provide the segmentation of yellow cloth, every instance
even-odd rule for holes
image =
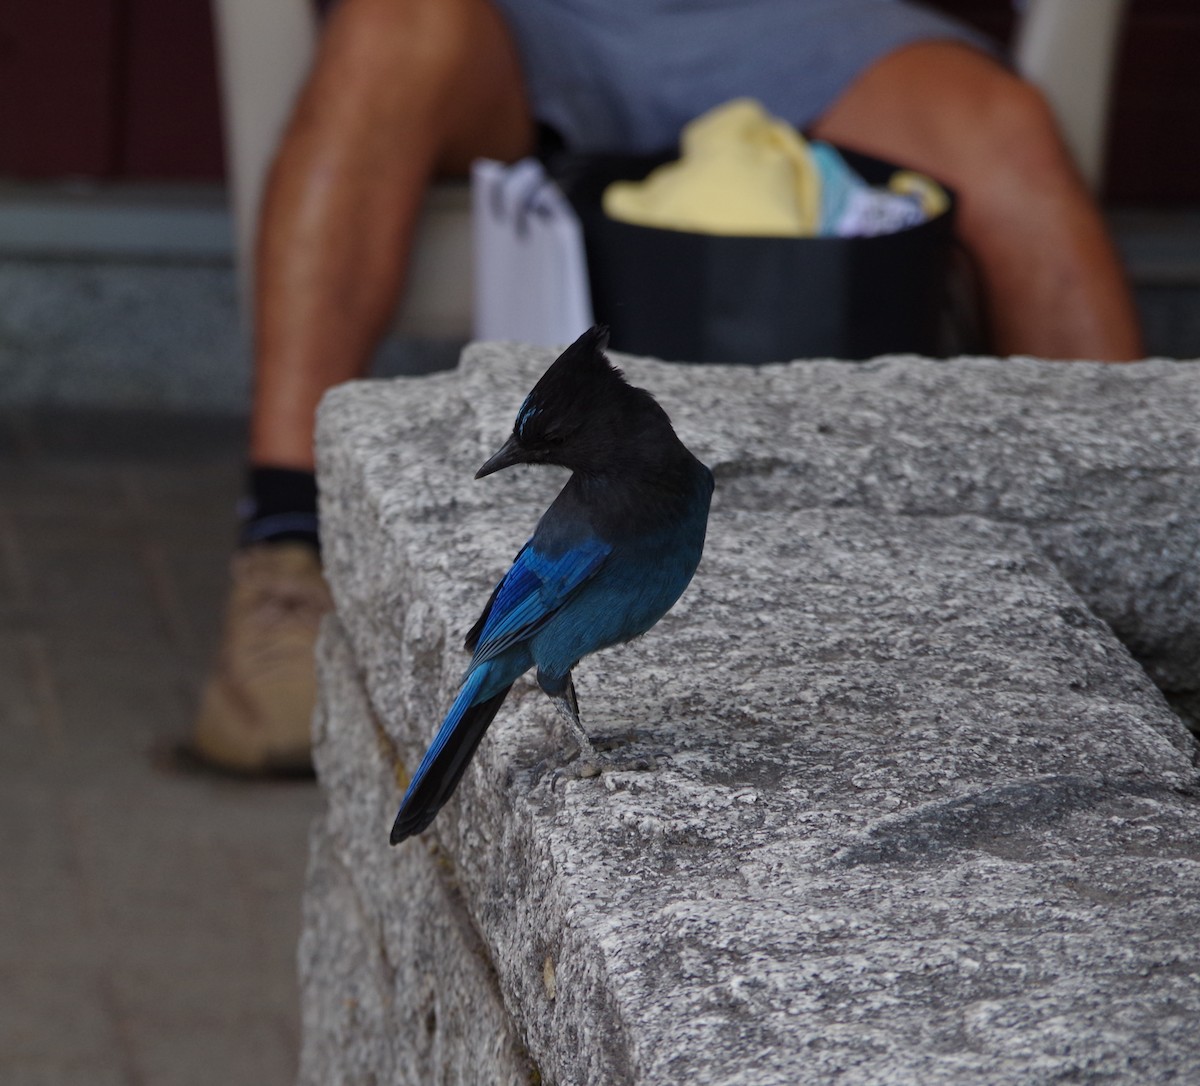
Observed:
[[[806,142],[792,126],[770,116],[757,101],[743,97],[717,107],[686,125],[681,138],[681,159],[654,170],[643,182],[614,182],[603,193],[603,208],[608,217],[640,225],[721,235],[814,236],[819,230],[821,180]]]
[[[888,185],[889,190],[900,195],[911,195],[919,200],[923,213],[927,219],[935,218],[948,210],[950,201],[944,189],[934,181],[922,174],[906,170],[902,170],[894,173],[889,180]]]

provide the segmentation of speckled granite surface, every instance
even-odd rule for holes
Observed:
[[[316,757],[331,809],[316,831],[302,961],[306,1033],[302,1080],[415,1082],[516,1081],[529,1060],[547,1083],[923,1083],[1186,1080],[1200,1074],[1200,1042],[1189,1024],[1200,1010],[1200,820],[1193,741],[1114,628],[1159,682],[1183,698],[1200,686],[1195,583],[1200,532],[1200,372],[1166,362],[1117,367],[1013,361],[805,363],[751,370],[621,360],[632,380],[651,388],[718,479],[706,558],[679,606],[642,642],[586,660],[576,674],[585,725],[657,754],[658,769],[577,780],[559,774],[561,739],[551,705],[532,687],[515,688],[453,800],[426,836],[390,851],[385,843],[404,765],[413,766],[443,714],[463,663],[459,639],[560,481],[537,469],[471,481],[551,353],[483,344],[455,374],[335,390],[323,405],[320,436],[326,563],[340,613],[322,648],[327,682]],[[377,976],[378,1003],[347,1046],[347,991]],[[490,1048],[449,1023],[489,1023]]]

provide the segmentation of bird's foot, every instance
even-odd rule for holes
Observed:
[[[637,737],[635,733],[591,738],[582,725],[573,682],[568,674],[560,692],[548,692],[556,709],[563,719],[569,745],[573,745],[576,749],[567,755],[566,764],[554,771],[552,792],[560,779],[593,779],[605,772],[634,771],[650,771],[658,768],[658,760],[654,753],[629,751],[622,755],[613,756],[613,752],[630,745]],[[544,689],[552,684],[542,683]]]
[[[659,768],[660,758],[665,756],[665,752],[628,749],[638,737],[631,733],[627,735],[602,736],[588,739],[586,749],[582,744],[567,756],[566,764],[557,770],[552,790],[560,779],[593,779],[604,773],[637,772],[653,771]]]
[[[577,699],[572,681],[569,677],[561,694],[552,695],[551,700],[566,724],[569,735],[577,747],[577,757],[593,762],[597,756],[597,750],[581,723]]]

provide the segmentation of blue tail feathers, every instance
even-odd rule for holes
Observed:
[[[412,778],[401,804],[390,834],[391,845],[421,832],[427,827],[454,791],[482,738],[511,688],[511,683],[492,696],[478,702],[473,701],[487,680],[489,668],[475,668],[467,677],[455,702]]]

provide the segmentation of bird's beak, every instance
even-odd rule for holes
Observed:
[[[523,451],[520,447],[515,434],[506,441],[504,445],[483,464],[475,475],[475,479],[480,479],[497,471],[521,462],[525,462],[526,458]]]

